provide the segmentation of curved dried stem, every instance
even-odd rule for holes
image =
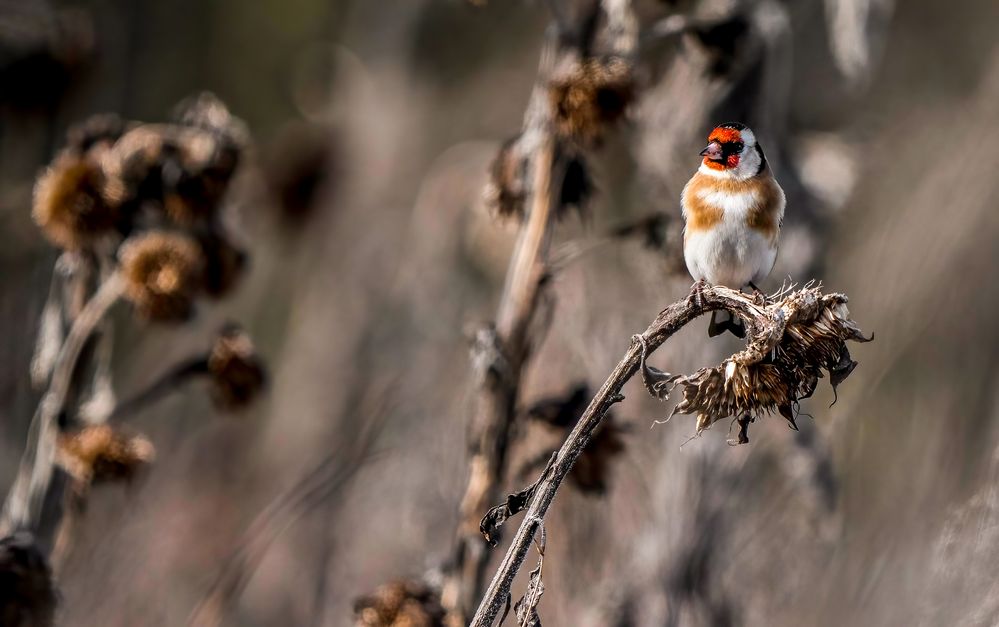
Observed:
[[[696,318],[711,311],[724,310],[744,320],[750,333],[746,349],[726,359],[719,367],[703,369],[692,375],[681,377],[654,371],[684,389],[685,396],[680,413],[698,412],[698,432],[724,416],[701,413],[714,408],[721,410],[770,410],[775,402],[768,382],[761,382],[746,373],[755,373],[776,358],[791,356],[797,369],[810,373],[819,368],[827,369],[834,384],[846,367],[830,361],[827,343],[842,346],[846,340],[866,341],[848,315],[845,296],[840,294],[823,295],[818,287],[805,288],[787,295],[778,301],[760,305],[751,297],[727,288],[697,286],[697,294],[672,304],[661,312],[643,334],[634,337],[627,352],[596,394],[540,479],[532,486],[525,516],[471,623],[473,627],[490,627],[510,594],[510,587],[560,486],[611,405],[623,399],[620,393],[625,383],[646,365],[645,358],[683,327]],[[648,385],[650,393],[659,398],[668,398],[668,390]],[[705,379],[713,380],[715,374],[721,375],[720,386],[701,386]],[[788,388],[793,394],[800,388]]]
[[[119,274],[115,273],[108,277],[76,317],[54,365],[48,390],[39,404],[30,426],[28,435],[29,445],[23,456],[17,476],[6,500],[0,522],[0,530],[5,534],[21,529],[37,528],[40,524],[39,516],[54,473],[58,419],[65,406],[77,364],[84,347],[107,314],[123,293],[123,282]]]

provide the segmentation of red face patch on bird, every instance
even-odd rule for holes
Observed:
[[[741,134],[739,130],[733,128],[723,127],[716,127],[711,133],[708,138],[709,142],[717,141],[721,144],[725,144],[739,142],[741,141]]]
[[[712,131],[708,138],[710,144],[700,153],[704,158],[703,163],[710,168],[720,170],[735,168],[739,165],[740,155],[744,146],[741,135],[740,130],[725,126],[719,126]]]

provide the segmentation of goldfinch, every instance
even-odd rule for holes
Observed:
[[[695,280],[695,295],[703,284],[721,285],[740,290],[748,286],[758,293],[757,285],[770,274],[776,260],[780,230],[786,202],[784,192],[771,173],[762,149],[751,129],[740,123],[725,123],[713,129],[708,138],[708,144],[700,153],[703,158],[701,165],[682,191],[681,203],[684,220],[684,258],[689,272]],[[713,313],[708,335],[715,336],[728,329],[740,337],[744,337],[744,328],[731,319],[719,321]]]

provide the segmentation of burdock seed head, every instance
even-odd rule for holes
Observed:
[[[142,316],[154,320],[182,320],[189,316],[195,295],[203,287],[204,259],[201,250],[196,241],[186,235],[161,231],[152,231],[133,236],[123,243],[119,252],[122,273],[125,280],[125,296]]]
[[[68,250],[78,250],[92,243],[97,239],[113,231],[118,215],[117,209],[106,201],[103,194],[106,179],[99,163],[89,156],[67,151],[60,154],[36,182],[33,201],[33,218],[45,235],[53,244]]]
[[[143,436],[124,433],[107,424],[88,425],[76,433],[61,434],[58,441],[58,461],[61,467],[81,484],[88,485],[96,483],[130,479],[154,458],[155,450],[151,442]]]
[[[553,110],[557,132],[564,137],[588,143],[599,141],[607,127],[622,118],[635,95],[634,79],[630,67],[623,59],[611,57],[602,59],[594,58],[588,59],[578,64],[565,74],[552,80],[549,87],[549,98]]]
[[[208,358],[208,370],[211,378],[213,399],[218,407],[224,410],[235,410],[247,406],[263,388],[266,378],[264,367],[248,334],[235,325],[227,325],[217,336]]]

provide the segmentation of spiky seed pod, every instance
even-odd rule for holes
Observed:
[[[67,250],[78,250],[93,243],[97,239],[113,232],[118,218],[117,208],[105,199],[104,191],[107,179],[99,163],[90,157],[69,151],[61,153],[35,183],[33,203],[33,218],[48,239],[55,245]]]
[[[266,376],[263,364],[257,353],[249,335],[234,325],[229,325],[221,331],[215,341],[208,358],[208,369],[212,384],[212,396],[216,406],[224,410],[236,410],[244,407],[254,400],[265,384]]]
[[[124,242],[119,251],[121,269],[125,282],[125,296],[133,304],[140,315],[152,320],[183,320],[190,315],[194,297],[204,286],[204,257],[196,241],[186,235],[160,231],[152,231],[133,236]]]
[[[49,627],[54,624],[55,608],[58,600],[50,568],[43,553],[28,532],[20,532],[0,540],[0,625],[11,627]]]
[[[521,218],[524,213],[524,201],[526,197],[526,162],[519,149],[519,135],[505,141],[501,146],[490,167],[489,177],[483,192],[483,199],[487,207],[493,215],[503,218]]]
[[[634,78],[629,64],[622,59],[615,57],[603,58],[590,58],[574,66],[570,71],[552,80],[549,86],[549,99],[554,115],[556,129],[563,137],[589,143],[600,141],[607,127],[622,118],[635,95]]]
[[[83,485],[91,485],[97,483],[131,479],[139,470],[152,461],[155,456],[155,449],[150,441],[141,435],[129,434],[122,432],[107,424],[87,425],[77,432],[59,435],[57,461],[61,467]]]
[[[447,627],[453,623],[441,605],[438,591],[421,581],[399,580],[381,586],[373,594],[359,598],[354,602],[355,627]]]

